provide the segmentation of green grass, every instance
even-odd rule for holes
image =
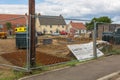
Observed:
[[[16,80],[26,75],[24,75],[24,72],[22,72],[18,71],[13,70],[9,71],[9,74],[5,75],[7,74],[2,75],[4,74],[0,74],[1,75],[3,76],[1,78],[0,76],[0,80]],[[11,74],[12,74],[12,75],[11,76]]]
[[[14,77],[6,77],[4,78],[0,78],[0,80],[14,80]]]
[[[119,55],[120,53],[120,47],[119,49],[120,46],[118,45],[114,45],[111,47],[112,46],[107,46],[102,49],[102,52],[106,55]]]
[[[71,67],[75,66],[80,63],[78,60],[75,60],[71,61],[65,64],[68,66],[73,66]]]
[[[2,73],[1,71],[0,76],[4,74]]]
[[[120,50],[118,49],[113,49],[111,52],[111,54],[116,55],[120,55]]]

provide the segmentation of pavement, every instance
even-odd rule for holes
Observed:
[[[56,70],[44,73],[31,76],[30,76],[23,78],[19,79],[22,80],[97,80],[97,79],[110,74],[116,72],[120,71],[120,55],[111,55],[113,56],[109,56],[95,60],[90,61],[85,63],[80,64],[73,67],[66,68],[64,69]]]

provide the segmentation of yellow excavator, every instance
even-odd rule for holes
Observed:
[[[7,33],[5,32],[0,32],[0,38],[3,39],[7,39]]]

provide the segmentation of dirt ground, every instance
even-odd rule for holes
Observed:
[[[47,54],[40,52],[36,52],[36,64],[39,65],[49,65],[62,62],[70,61],[70,59],[66,58],[59,57],[53,56],[49,54]],[[16,66],[23,67],[27,66],[26,65],[26,60],[27,62],[26,57],[26,52],[25,51],[19,52],[21,53],[17,52],[14,52],[6,54],[8,53],[4,54],[1,55],[1,56],[11,63]]]
[[[15,43],[15,39],[0,39],[0,54],[4,54],[3,53],[16,51]]]
[[[49,36],[45,37],[47,36],[41,36],[43,37],[38,37],[38,43],[36,49],[36,51],[43,53],[48,54],[59,57],[64,57],[64,58],[68,57],[68,55],[70,52],[68,48],[67,47],[68,44],[72,44],[81,43],[89,42],[89,40],[85,39],[81,40],[83,39],[76,38],[70,42],[68,42],[66,36],[59,36],[61,37],[53,36]],[[0,39],[0,55],[4,54],[8,54],[9,57],[9,54],[7,53],[21,53],[22,55],[23,51],[26,51],[26,49],[17,49],[16,46],[15,38],[12,38],[8,39]],[[44,45],[42,41],[43,39],[47,39],[45,38],[51,38],[52,40],[52,44],[50,44]],[[4,58],[0,56],[0,63],[5,64],[11,64],[7,58],[7,60]]]
[[[85,39],[75,38],[71,41],[69,42],[67,37],[65,36],[61,36],[63,37],[50,37],[48,38],[52,38],[53,41],[52,44],[47,45],[43,45],[42,40],[45,38],[41,37],[43,38],[38,38],[39,43],[40,43],[37,48],[37,51],[43,52],[49,54],[61,57],[66,57],[70,52],[67,46],[67,45],[74,44],[81,44],[86,43],[92,41],[89,39]]]

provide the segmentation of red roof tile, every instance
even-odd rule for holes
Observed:
[[[71,21],[70,23],[73,28],[78,29],[86,29],[85,25],[82,23],[77,22],[73,22]]]
[[[0,24],[5,24],[6,22],[10,22],[13,24],[17,24],[24,25],[26,24],[26,22],[25,18],[21,18],[13,20],[12,20],[9,19],[11,19],[21,17],[26,15],[22,15],[12,14],[0,14],[0,21],[2,21],[7,20],[5,22],[0,22]],[[9,20],[10,20],[10,21],[7,21]]]

